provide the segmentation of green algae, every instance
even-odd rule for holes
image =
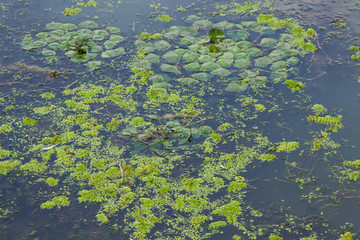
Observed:
[[[253,209],[245,197],[252,187],[249,180],[244,177],[246,172],[260,163],[277,161],[277,154],[297,154],[297,150],[307,147],[309,143],[290,136],[281,142],[273,140],[262,131],[262,117],[277,117],[279,100],[271,95],[272,87],[281,74],[293,74],[289,68],[278,72],[269,70],[268,64],[290,56],[284,53],[284,46],[267,58],[267,64],[259,62],[259,53],[268,54],[279,44],[276,39],[260,48],[249,41],[243,41],[257,24],[266,24],[278,31],[287,32],[289,25],[295,37],[309,39],[315,34],[306,30],[306,35],[289,20],[282,20],[267,16],[265,20],[241,22],[246,30],[232,37],[234,24],[229,21],[212,22],[206,19],[194,23],[194,30],[183,27],[165,29],[162,33],[140,34],[142,41],[135,43],[137,52],[120,70],[129,73],[128,77],[116,79],[106,78],[107,83],[91,82],[64,90],[58,95],[43,93],[36,97],[52,101],[51,106],[37,101],[29,110],[34,115],[14,116],[17,120],[9,126],[25,130],[19,138],[32,140],[29,146],[23,145],[23,153],[4,150],[3,158],[24,155],[26,159],[1,161],[1,174],[7,174],[20,170],[22,174],[36,178],[46,177],[47,186],[40,187],[39,192],[59,185],[63,188],[47,194],[38,205],[43,209],[61,208],[78,203],[96,207],[96,212],[93,216],[98,222],[126,232],[134,239],[204,239],[221,232],[225,226],[233,226],[243,238],[257,238],[282,239],[279,232],[295,231],[302,221],[297,222],[290,216],[278,224],[269,224],[260,211]],[[335,132],[342,127],[340,118],[327,115],[323,107],[302,101],[315,113],[307,117],[308,122],[326,126],[325,131]],[[218,51],[209,51],[207,39],[202,38],[202,28],[209,28],[213,25],[225,30],[224,37],[215,40]],[[322,146],[326,152],[331,144],[329,136],[321,131],[322,137],[312,139],[315,147]],[[357,181],[357,161],[344,164],[350,180]],[[249,3],[241,6],[232,5],[240,12],[255,12],[259,10],[259,5]],[[235,94],[235,102],[224,104],[221,86],[230,94]],[[308,44],[308,48],[289,40],[290,49],[316,50]],[[105,49],[112,49],[123,39],[117,38],[115,42],[103,43]],[[53,130],[42,130],[46,113]],[[159,61],[153,61],[146,57],[159,54]],[[289,88],[298,94],[299,82],[295,81],[297,85]],[[117,56],[105,50],[103,58]],[[310,236],[310,228],[303,234],[298,232],[298,236]],[[267,82],[267,77],[276,72],[276,76]],[[95,28],[89,21],[84,27]],[[35,46],[46,46],[40,40]],[[61,36],[64,32],[52,33]],[[106,34],[97,31],[97,36]],[[239,235],[234,235],[234,239],[240,239]],[[97,79],[100,75],[90,75]],[[29,43],[27,38],[22,45]],[[232,63],[225,64],[224,59]],[[214,108],[211,100],[217,104]]]

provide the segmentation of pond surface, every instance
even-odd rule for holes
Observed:
[[[292,1],[181,1],[123,1],[119,0],[73,1],[24,1],[1,2],[0,29],[0,107],[0,239],[300,239],[360,239],[360,207],[359,112],[360,4],[357,0],[319,1],[310,0]]]

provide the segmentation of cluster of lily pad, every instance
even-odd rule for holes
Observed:
[[[207,19],[194,21],[190,27],[178,26],[173,26],[163,31],[163,37],[154,40],[142,39],[137,40],[135,44],[141,52],[145,52],[144,57],[135,60],[134,66],[139,68],[152,69],[152,63],[160,63],[160,69],[162,73],[157,73],[148,79],[158,86],[164,86],[168,79],[167,74],[173,74],[177,76],[175,80],[181,84],[191,85],[206,80],[210,79],[215,76],[223,79],[228,83],[225,90],[230,91],[245,91],[249,86],[266,83],[269,78],[273,80],[286,78],[290,67],[298,63],[298,58],[295,56],[301,53],[291,42],[295,37],[291,33],[285,32],[281,33],[279,39],[275,39],[276,33],[270,27],[260,25],[255,21],[244,21],[240,23],[232,23],[228,21],[213,23]],[[223,36],[214,41],[211,32],[222,32]],[[252,41],[248,40],[255,34],[259,38]]]
[[[24,50],[31,50],[42,49],[41,53],[45,56],[47,61],[56,61],[60,60],[57,56],[59,52],[63,52],[72,62],[79,63],[85,63],[88,67],[93,68],[102,64],[101,60],[95,60],[99,55],[103,58],[109,58],[121,55],[126,51],[118,44],[124,40],[124,37],[118,34],[121,30],[116,27],[106,27],[106,29],[99,29],[98,24],[92,21],[85,21],[78,24],[55,22],[48,23],[45,28],[51,31],[38,32],[35,39],[29,34],[25,36],[21,43]]]

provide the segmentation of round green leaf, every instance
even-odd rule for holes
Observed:
[[[244,31],[240,30],[232,30],[234,31],[229,31],[228,34],[229,37],[235,40],[243,40],[248,38],[248,33]]]
[[[154,44],[155,48],[159,50],[160,51],[166,50],[167,49],[171,47],[171,46],[168,42],[164,40],[159,40],[161,41],[154,42]]]
[[[260,43],[261,46],[275,46],[277,44],[277,40],[273,38],[263,38]]]
[[[232,72],[224,68],[220,67],[221,68],[218,68],[212,71],[211,74],[221,76],[223,77],[228,75]]]
[[[49,34],[49,32],[40,32],[36,34],[36,36],[42,38],[46,38]]]
[[[265,57],[262,57],[255,59],[255,66],[262,67],[263,67],[267,66],[273,62],[273,60],[267,56],[263,56]]]
[[[92,21],[88,20],[88,21],[81,22],[79,25],[79,26],[87,28],[93,28],[98,27],[98,24]]]
[[[208,20],[199,20],[193,23],[193,27],[198,28],[206,28],[212,25],[212,23]]]
[[[239,92],[244,91],[248,88],[248,84],[246,83],[241,83],[233,82],[229,84],[225,89],[226,91],[235,92]]]
[[[125,51],[123,47],[119,47],[119,48],[109,50],[102,52],[101,57],[106,58],[108,58],[118,56],[125,53]]]
[[[164,63],[160,66],[161,71],[165,72],[174,73],[176,74],[179,73],[177,66],[172,65]]]
[[[203,63],[208,62],[210,62],[214,61],[214,58],[213,58],[208,55],[200,55],[200,58],[199,56],[198,61]]]
[[[224,67],[228,67],[232,65],[230,64],[232,64],[234,60],[231,58],[222,58],[224,59],[219,59],[216,63],[220,65],[218,66]]]
[[[269,54],[269,57],[275,61],[279,60],[285,57],[286,57],[286,53],[282,50],[278,49],[274,50]]]
[[[201,72],[197,73],[191,74],[191,78],[192,77],[198,80],[203,81],[210,79],[213,77],[211,74],[203,72]]]
[[[151,53],[147,54],[144,58],[146,60],[152,63],[156,63],[159,62],[160,57],[158,55]]]
[[[168,51],[170,52],[166,52],[162,57],[166,60],[170,62],[177,62],[180,58],[180,56],[174,51]]]
[[[246,58],[247,59],[240,59],[236,60],[235,59],[234,66],[239,68],[243,68],[251,66],[251,62],[250,60]]]
[[[249,41],[245,41],[247,40],[243,41],[239,41],[236,45],[238,48],[243,49],[247,49],[251,47],[252,45],[253,44]]]
[[[292,65],[296,65],[298,63],[299,59],[295,57],[291,57],[287,60],[287,64],[288,63]]]
[[[287,66],[287,63],[284,61],[275,61],[277,62],[273,62],[271,65],[271,69],[273,70],[277,70],[283,68]]]
[[[103,63],[100,61],[88,61],[90,62],[86,63],[86,66],[90,68],[93,68],[101,65]]]
[[[183,59],[191,62],[195,61],[199,58],[199,54],[191,52],[189,53],[187,53],[183,55]]]
[[[184,68],[191,71],[198,70],[201,68],[200,64],[197,62],[194,62],[184,65]]]
[[[251,56],[255,56],[260,54],[261,52],[262,54],[262,50],[259,48],[255,47],[251,47],[251,48],[245,50],[245,53]]]
[[[46,56],[52,56],[56,55],[56,52],[55,51],[44,48],[42,51],[42,54]]]
[[[216,63],[210,62],[208,62],[203,64],[202,63],[201,68],[207,71],[212,71],[221,67]]]
[[[105,28],[112,33],[115,33],[120,32],[120,29],[116,27],[114,27],[108,26],[110,27]]]
[[[46,26],[46,29],[59,29],[62,24],[63,26],[63,23],[57,22],[51,22],[52,23],[48,23]]]

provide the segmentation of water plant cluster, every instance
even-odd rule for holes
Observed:
[[[350,230],[327,232],[327,222],[322,220],[316,221],[310,217],[298,217],[281,209],[282,216],[269,220],[273,213],[266,207],[254,206],[248,198],[248,193],[256,191],[256,181],[247,177],[249,171],[283,161],[291,177],[285,180],[301,189],[315,181],[311,176],[311,169],[302,169],[294,159],[307,154],[330,157],[336,155],[340,146],[332,137],[342,126],[342,116],[328,111],[322,104],[313,103],[304,93],[305,83],[297,71],[303,56],[317,50],[313,42],[318,33],[311,28],[305,28],[290,19],[281,19],[269,14],[253,15],[252,20],[236,21],[227,20],[215,21],[196,15],[187,16],[182,25],[174,25],[155,32],[143,32],[134,39],[133,54],[118,65],[119,78],[94,69],[102,69],[99,57],[119,60],[118,56],[126,52],[119,44],[125,39],[116,27],[101,27],[93,21],[86,21],[79,24],[52,22],[46,25],[47,30],[36,34],[36,39],[27,34],[21,43],[24,50],[41,51],[49,63],[62,60],[58,56],[63,54],[76,64],[84,64],[92,70],[81,76],[81,84],[71,85],[61,91],[27,92],[15,91],[7,97],[1,95],[0,100],[7,114],[1,116],[0,137],[0,173],[6,181],[17,184],[24,179],[29,189],[40,197],[35,208],[52,212],[73,206],[96,208],[93,218],[98,223],[126,233],[133,239],[206,239],[230,228],[235,230],[232,239],[316,239],[328,236],[352,240],[353,234]],[[271,134],[272,129],[286,128],[273,119],[280,119],[286,107],[302,105],[300,122],[309,128],[307,139],[301,139],[290,133],[279,137]],[[345,162],[338,170],[345,181],[357,181],[359,177],[359,160]],[[1,216],[11,215],[14,208],[12,200],[2,201]],[[260,10],[259,5],[244,4],[235,8],[242,12],[253,13]],[[303,198],[310,201],[319,197],[314,191],[304,193]],[[295,177],[290,171],[302,172]],[[33,105],[26,106],[30,99]]]

